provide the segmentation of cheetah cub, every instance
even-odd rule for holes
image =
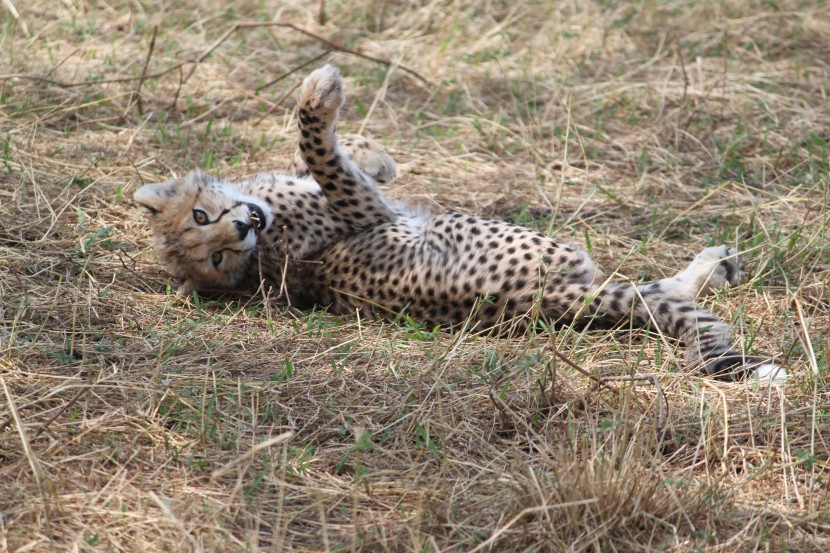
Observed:
[[[145,185],[133,195],[136,202],[148,209],[157,254],[180,283],[179,293],[220,289],[255,290],[263,283],[283,292],[287,300],[296,307],[326,306],[334,313],[367,312],[394,315],[404,310],[416,320],[453,325],[469,323],[481,328],[526,325],[538,320],[553,325],[581,324],[596,328],[628,324],[657,327],[662,333],[685,343],[687,362],[711,376],[729,380],[751,376],[776,386],[786,382],[786,370],[764,360],[749,358],[731,346],[732,333],[729,326],[695,303],[695,297],[721,285],[740,283],[744,275],[735,251],[722,246],[705,248],[688,267],[673,277],[642,284],[609,282],[584,251],[529,230],[505,222],[456,213],[430,213],[389,201],[375,184],[389,182],[396,176],[395,163],[381,147],[364,139],[339,141],[334,127],[344,98],[342,77],[329,64],[306,77],[299,95],[299,158],[294,163],[296,174],[263,173],[235,184],[199,171],[162,183]]]

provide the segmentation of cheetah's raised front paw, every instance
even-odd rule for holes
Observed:
[[[328,118],[332,116],[345,101],[345,96],[343,90],[343,81],[339,71],[333,66],[328,64],[311,73],[304,81],[299,96],[300,119],[302,123],[316,123],[311,117],[319,117]]]

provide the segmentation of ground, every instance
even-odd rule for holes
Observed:
[[[0,534],[0,551],[785,551],[817,551],[830,549],[830,426],[827,360],[830,353],[830,222],[828,188],[830,9],[825,1],[387,2],[211,2],[10,0],[0,6]],[[405,319],[392,323],[296,311],[248,297],[175,297],[171,280],[152,252],[145,215],[128,200],[136,187],[199,167],[230,177],[288,166],[295,147],[295,88],[310,70],[328,61],[342,69],[350,97],[338,130],[376,138],[400,161],[400,179],[384,189],[391,196],[521,223],[587,247],[604,268],[631,279],[669,276],[704,247],[725,242],[745,250],[749,282],[705,302],[732,322],[750,351],[775,354],[791,368],[791,381],[781,391],[713,381],[683,372],[674,344],[648,332],[595,332],[498,338],[425,327]]]

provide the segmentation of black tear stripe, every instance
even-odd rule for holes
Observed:
[[[208,222],[203,225],[198,225],[203,227],[217,223],[227,214],[234,208],[244,204],[241,202],[237,202],[233,207],[224,209],[215,220],[208,220]],[[195,206],[191,209],[197,209]]]

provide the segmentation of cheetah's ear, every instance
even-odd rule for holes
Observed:
[[[165,206],[176,193],[177,185],[181,182],[177,179],[173,179],[162,183],[147,184],[135,192],[133,196],[134,201],[146,208],[153,214],[155,214],[163,210]]]

